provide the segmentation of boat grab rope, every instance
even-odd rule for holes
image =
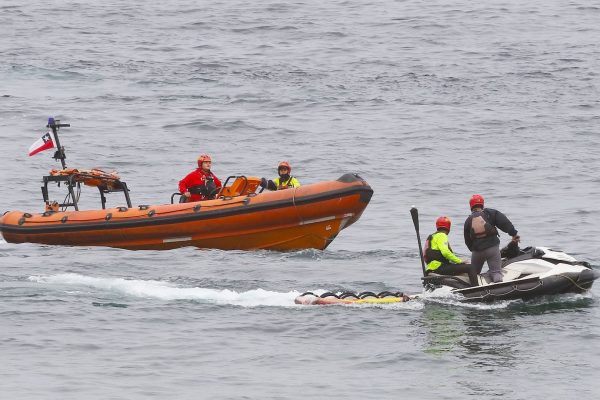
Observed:
[[[152,213],[152,216],[158,217],[173,214],[189,212],[191,211],[196,212],[201,208],[206,209],[218,208],[235,204],[243,203],[245,199],[240,200],[236,200],[225,203],[213,204],[208,205],[202,204],[203,205],[196,204],[172,210],[167,210],[156,213],[157,212]],[[144,215],[149,213],[146,208],[140,210],[145,212],[140,214],[119,216],[117,220],[137,219]],[[93,217],[95,218],[81,219],[71,219],[71,222],[77,222],[81,223],[99,221],[97,220],[102,219],[105,217]],[[48,220],[27,220],[27,224],[47,224]],[[78,188],[76,195],[77,200],[79,200],[81,188]],[[63,202],[66,203],[70,196],[68,192]],[[59,211],[62,212],[68,212],[65,207]]]
[[[474,300],[501,297],[509,295],[513,293],[518,292],[524,293],[538,289],[541,286],[543,286],[543,282],[539,281],[537,285],[531,288],[527,289],[520,289],[515,285],[512,286],[512,290],[498,295],[493,293],[487,288],[482,296],[472,297],[466,298],[469,300]]]
[[[570,281],[574,286],[583,291],[587,291],[588,289],[581,286],[574,280],[570,277],[560,274],[557,275],[561,277],[562,277]]]

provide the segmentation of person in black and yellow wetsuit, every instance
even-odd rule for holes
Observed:
[[[260,186],[269,190],[282,190],[284,189],[300,187],[300,183],[295,177],[291,176],[291,165],[286,161],[281,161],[278,166],[278,171],[279,177],[268,181],[264,178],[262,178]]]
[[[459,275],[464,273],[468,273],[471,286],[478,286],[477,275],[476,269],[472,265],[467,264],[454,254],[448,242],[448,233],[450,232],[451,222],[447,216],[441,216],[436,221],[436,227],[437,231],[428,237],[426,242],[424,258],[427,263],[426,270],[427,273],[433,272],[438,274],[447,275]]]

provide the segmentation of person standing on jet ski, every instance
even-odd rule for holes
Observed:
[[[197,160],[198,168],[190,173],[179,182],[179,190],[186,199],[186,202],[192,202],[213,199],[222,187],[221,181],[211,172],[212,161],[210,156],[206,154],[201,154]]]
[[[490,277],[493,282],[502,282],[500,243],[498,229],[502,230],[512,236],[512,240],[518,243],[520,239],[518,232],[514,227],[510,220],[501,212],[490,208],[484,208],[484,199],[480,194],[475,194],[471,198],[469,202],[472,214],[466,219],[464,226],[464,236],[465,244],[472,253],[471,263],[476,269],[479,274],[484,264],[487,261]]]
[[[441,216],[436,221],[436,227],[437,231],[428,237],[426,241],[424,258],[427,263],[426,269],[426,273],[433,272],[437,274],[450,275],[459,275],[464,273],[468,273],[470,282],[472,286],[478,286],[477,276],[477,272],[472,265],[467,264],[454,254],[448,242],[448,233],[450,232],[451,222],[449,218],[445,216]]]

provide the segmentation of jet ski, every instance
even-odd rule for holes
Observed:
[[[502,250],[503,260],[502,268],[503,280],[497,283],[492,282],[488,273],[479,274],[479,286],[471,286],[467,274],[453,276],[430,273],[422,278],[424,287],[429,291],[444,287],[451,287],[451,293],[462,295],[465,301],[472,302],[490,302],[499,300],[530,299],[539,296],[569,293],[582,293],[587,291],[591,288],[594,281],[600,277],[600,271],[592,269],[589,263],[580,261],[562,251],[552,249],[545,247],[528,247],[520,250],[516,242],[512,242]]]

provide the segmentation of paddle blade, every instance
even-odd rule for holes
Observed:
[[[417,208],[413,206],[410,211],[415,228],[418,232],[419,228],[419,221],[418,210]]]
[[[417,208],[413,206],[410,211],[414,225],[417,237],[418,244],[419,250],[419,254],[422,267],[423,275],[424,276],[426,276],[426,268],[423,256],[423,252],[421,242],[419,231],[419,225],[418,212]]]

